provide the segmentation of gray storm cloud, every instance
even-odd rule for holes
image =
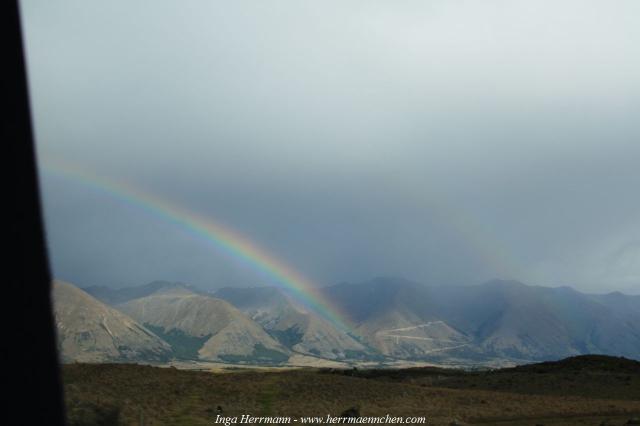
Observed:
[[[430,283],[476,283],[496,276],[545,285],[569,284],[584,290],[640,292],[640,196],[640,120],[640,3],[633,1],[487,1],[329,2],[285,1],[100,2],[24,0],[22,8],[27,45],[30,84],[40,160],[61,159],[104,177],[124,181],[234,228],[321,285],[395,274]],[[79,284],[125,285],[160,279],[188,281],[206,287],[263,284],[268,279],[169,224],[74,181],[42,171],[48,235],[55,274]]]

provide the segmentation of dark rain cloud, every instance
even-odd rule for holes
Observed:
[[[44,162],[55,157],[103,176],[125,181],[235,228],[320,284],[367,279],[377,275],[399,275],[430,283],[473,283],[500,276],[545,285],[569,284],[590,291],[622,290],[633,292],[640,288],[640,167],[640,124],[637,113],[640,102],[640,30],[634,18],[640,14],[638,2],[567,1],[415,2],[187,2],[106,2],[26,0],[22,2],[39,158]],[[206,287],[265,284],[269,280],[163,221],[69,180],[44,172],[43,181],[47,225],[55,274],[79,284],[132,285],[156,279],[182,280]]]

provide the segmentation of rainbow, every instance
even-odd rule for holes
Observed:
[[[168,200],[137,188],[129,183],[124,183],[102,177],[60,161],[41,161],[43,172],[67,178],[105,194],[174,226],[212,247],[242,262],[263,275],[267,276],[281,287],[289,291],[299,303],[321,315],[346,333],[350,331],[346,317],[333,307],[315,284],[293,268],[270,254],[256,243],[230,228],[219,223],[210,217],[206,217],[177,205]]]

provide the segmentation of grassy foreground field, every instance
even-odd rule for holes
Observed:
[[[357,406],[362,416],[426,416],[428,425],[466,424],[509,425],[622,425],[640,416],[640,363],[617,358],[599,357],[580,357],[559,362],[485,372],[467,372],[434,368],[421,368],[401,370],[320,370],[306,369],[271,372],[248,370],[217,373],[121,364],[73,364],[63,366],[65,396],[70,424],[179,425],[212,425],[220,405],[225,417],[249,414],[256,416],[275,415],[292,417],[338,415],[350,407]]]

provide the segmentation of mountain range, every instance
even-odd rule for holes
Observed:
[[[480,285],[431,287],[400,279],[379,278],[369,282],[358,284],[342,284],[326,288],[330,300],[344,311],[352,312],[357,329],[367,339],[374,339],[381,334],[399,336],[388,347],[393,351],[401,351],[401,357],[438,359],[467,358],[476,360],[509,359],[516,361],[540,361],[581,354],[593,353],[640,358],[640,297],[620,294],[595,295],[585,294],[568,287],[551,288],[525,285],[516,281],[495,280]],[[433,338],[437,344],[444,338],[452,341],[450,349],[429,353],[429,349],[420,345],[415,337]],[[418,327],[406,332],[388,331],[388,328]],[[426,335],[417,336],[418,330]]]
[[[568,287],[557,288],[530,286],[514,281],[495,280],[480,285],[460,286],[429,286],[399,278],[377,278],[363,283],[344,283],[323,288],[324,296],[337,311],[346,313],[347,331],[302,305],[287,291],[276,287],[223,288],[211,294],[184,284],[158,281],[143,286],[120,289],[105,287],[88,287],[82,290],[65,283],[54,283],[54,298],[61,354],[64,361],[137,361],[156,362],[173,359],[259,364],[285,364],[301,358],[344,363],[368,362],[383,365],[401,360],[463,365],[503,365],[557,359],[573,355],[598,353],[640,359],[640,297],[614,293],[603,295],[584,294]]]
[[[168,360],[171,355],[171,347],[151,331],[121,312],[104,304],[77,287],[61,281],[54,281],[53,286],[54,312],[57,330],[58,349],[63,362],[79,361],[84,362],[135,361],[141,359],[156,361]]]

